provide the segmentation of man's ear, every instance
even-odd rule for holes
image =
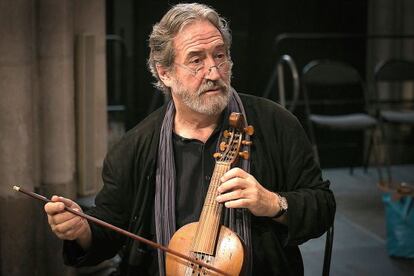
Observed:
[[[166,69],[166,68],[161,65],[157,64],[156,67],[156,68],[158,75],[165,86],[170,87],[171,87],[172,78],[171,77],[171,71]]]

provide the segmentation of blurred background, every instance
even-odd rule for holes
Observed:
[[[413,106],[414,94],[413,74],[414,48],[414,0],[364,0],[218,1],[198,1],[212,6],[229,21],[233,37],[231,54],[234,63],[232,84],[238,92],[265,97],[283,105],[296,115],[308,133],[326,177],[330,179],[338,202],[338,209],[330,270],[332,275],[414,275],[414,264],[411,258],[389,258],[386,227],[388,219],[384,211],[388,205],[382,202],[385,189],[401,196],[401,182],[408,191],[403,198],[412,198],[411,184],[414,180]],[[174,3],[191,1],[75,0],[0,0],[0,275],[109,275],[112,264],[86,271],[63,266],[61,255],[61,242],[50,233],[41,204],[12,190],[13,184],[49,196],[56,194],[76,199],[86,208],[92,205],[94,196],[102,185],[100,175],[105,154],[123,134],[164,103],[165,97],[151,85],[153,80],[146,66],[148,52],[147,40],[152,27]],[[325,241],[323,237],[302,246],[306,275],[322,275]],[[381,67],[387,61],[397,62],[397,66],[382,74]],[[414,235],[414,220],[409,227]]]

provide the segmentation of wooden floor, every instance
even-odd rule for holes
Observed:
[[[386,248],[386,229],[384,207],[382,200],[382,193],[377,186],[378,175],[376,170],[370,168],[366,174],[361,168],[356,169],[351,176],[348,168],[343,169],[324,169],[324,177],[331,181],[331,187],[334,192],[337,203],[337,210],[335,222],[334,242],[330,275],[351,275],[355,276],[362,275],[402,275],[414,275],[414,259],[398,259],[389,257]],[[312,240],[301,246],[305,269],[305,276],[322,275],[322,270],[325,236],[318,239]],[[393,179],[414,184],[414,165],[400,165],[392,167]]]

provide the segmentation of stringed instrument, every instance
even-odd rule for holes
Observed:
[[[250,154],[246,151],[240,151],[242,145],[250,145],[251,141],[244,140],[244,134],[252,135],[254,131],[253,126],[245,126],[244,118],[242,114],[233,112],[230,116],[229,121],[230,129],[223,132],[223,140],[219,146],[221,152],[215,153],[216,163],[199,221],[185,225],[175,232],[169,243],[168,248],[210,265],[229,275],[239,275],[243,266],[244,252],[242,241],[232,230],[220,224],[223,204],[216,201],[218,194],[217,189],[221,184],[220,179],[240,157],[248,159]],[[167,252],[166,257],[166,272],[167,276],[184,275],[219,275],[217,272],[208,270],[204,267],[171,254]]]

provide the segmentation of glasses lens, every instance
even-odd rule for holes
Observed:
[[[226,74],[228,73],[230,69],[232,64],[230,60],[226,57],[224,61],[222,61],[216,65],[214,65],[208,68],[203,64],[195,66],[193,65],[189,65],[179,64],[177,63],[175,64],[182,68],[187,70],[189,72],[195,77],[199,77],[202,78],[209,74],[214,68],[217,69],[220,74]]]
[[[227,60],[225,60],[216,65],[210,67],[205,73],[208,74],[215,68],[220,72],[218,73],[224,74],[228,73],[230,66],[230,62]]]

